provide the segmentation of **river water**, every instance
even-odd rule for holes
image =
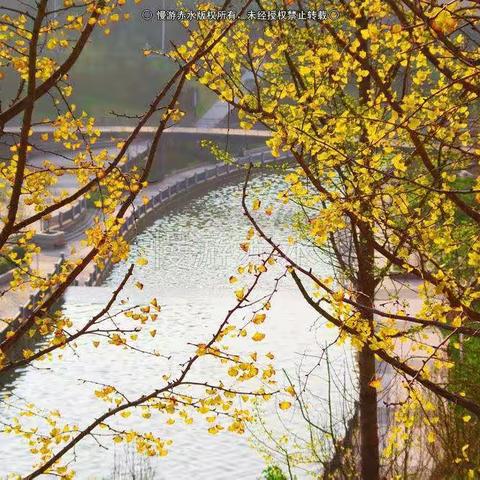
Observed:
[[[249,225],[241,210],[241,181],[222,186],[169,211],[137,237],[132,246],[131,260],[141,255],[149,259],[149,264],[139,269],[121,297],[129,305],[147,302],[155,295],[162,307],[153,337],[146,331],[137,344],[143,349],[158,351],[169,358],[158,358],[108,345],[95,349],[90,339],[80,342],[75,352],[64,350],[62,361],[35,364],[19,372],[6,388],[12,396],[35,403],[39,408],[62,411],[65,420],[85,425],[106,409],[106,405],[94,397],[95,382],[111,384],[131,398],[150,391],[162,383],[162,374],[174,374],[193,350],[191,343],[207,342],[228,311],[235,303],[234,291],[239,285],[229,285],[228,279],[248,257],[267,248],[257,240],[248,254],[239,248]],[[152,478],[162,480],[219,479],[253,480],[260,478],[265,462],[259,452],[266,437],[258,423],[242,436],[227,432],[212,436],[207,433],[208,424],[197,417],[191,426],[178,421],[170,427],[161,416],[143,420],[140,415],[133,415],[126,423],[147,432],[152,431],[173,442],[166,457],[148,460],[148,464],[155,472]],[[327,395],[332,395],[334,407],[339,409],[341,395],[329,392],[325,361],[315,368],[322,348],[335,340],[338,332],[328,328],[305,303],[294,285],[288,279],[280,283],[267,319],[261,329],[266,335],[264,342],[256,343],[247,338],[230,340],[232,350],[239,353],[257,351],[260,357],[269,351],[275,354],[273,362],[280,385],[287,385],[284,370],[295,383],[309,374],[308,389],[326,412]],[[105,448],[99,448],[94,438],[86,438],[75,451],[77,477],[81,479],[111,479],[115,461],[124,456],[123,446],[114,446],[110,437],[97,437]],[[100,310],[126,271],[127,264],[116,266],[102,287],[74,287],[69,290],[62,307],[77,327]],[[28,473],[31,468],[32,458],[25,443],[12,436],[0,435],[0,479],[9,472]],[[308,436],[297,407],[280,413],[275,399],[260,405],[262,421],[277,434],[285,433],[285,428],[295,429],[299,439]],[[350,390],[351,353],[348,347],[335,346],[328,353],[337,388]],[[282,206],[269,217],[262,215],[267,231],[279,241],[285,242],[288,234],[285,227],[295,213],[295,208]],[[282,186],[282,177],[274,173],[254,178],[252,188],[262,192],[262,206],[277,205],[276,194]],[[190,380],[215,382],[225,378],[225,366],[207,361],[197,364],[192,373]],[[328,274],[330,268],[313,249],[296,245],[289,247],[291,255],[315,267],[317,272]],[[281,269],[280,265],[269,272],[259,287],[257,297],[269,293]],[[29,420],[45,430],[41,419]],[[8,417],[13,413],[4,407],[1,416]],[[136,281],[142,281],[143,289],[134,287]],[[324,422],[321,412],[315,422]]]

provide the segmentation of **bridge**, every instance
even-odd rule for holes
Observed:
[[[171,126],[164,130],[162,140],[157,148],[148,181],[157,181],[161,179],[166,171],[184,167],[186,157],[198,161],[212,160],[213,157],[208,148],[203,148],[200,143],[204,140],[212,140],[219,146],[235,156],[242,155],[245,150],[255,148],[265,144],[265,140],[271,137],[271,132],[265,129],[245,129],[203,125],[190,126]],[[99,140],[95,144],[97,148],[114,148],[115,141],[112,137],[123,139],[132,134],[135,129],[134,126],[116,124],[95,126],[101,133]],[[32,136],[30,141],[34,144],[39,141],[42,134],[50,134],[45,147],[55,156],[51,159],[57,163],[68,166],[60,154],[64,155],[63,143],[54,141],[51,134],[57,129],[50,125],[38,125],[32,128]],[[150,144],[158,127],[152,126],[142,126],[136,138],[136,142],[144,145]],[[4,133],[13,137],[20,134],[21,129],[18,125],[4,128]],[[128,157],[137,156],[129,151]],[[138,150],[133,144],[131,147],[133,151]],[[33,156],[32,164],[38,163]],[[16,142],[15,138],[11,138],[10,143]],[[63,183],[68,182],[68,178],[64,178]]]
[[[237,128],[213,127],[197,127],[173,126],[165,129],[164,134],[185,134],[209,136],[219,136],[250,137],[269,138],[271,135],[271,131],[263,129],[258,130],[254,129],[249,130]],[[116,134],[120,135],[133,133],[135,127],[129,126],[99,126],[95,127],[103,134]],[[53,133],[56,129],[51,126],[37,126],[32,128],[32,132],[36,134]],[[140,129],[140,134],[149,134],[153,135],[156,131],[158,127],[150,126],[145,126]],[[5,127],[4,132],[8,134],[20,134],[21,127]]]
[[[165,171],[170,170],[172,166],[179,165],[181,169],[187,157],[197,160],[211,160],[213,157],[208,148],[203,148],[200,143],[204,140],[212,140],[221,148],[229,152],[235,156],[242,155],[243,151],[265,145],[265,140],[271,137],[271,131],[264,129],[253,129],[249,130],[238,128],[231,128],[198,124],[194,126],[172,126],[165,129],[160,143],[156,151],[149,180],[156,181],[163,177]],[[103,125],[95,126],[101,133],[99,140],[95,144],[97,148],[112,148],[116,141],[111,138],[124,139],[133,133],[135,126],[118,125]],[[50,125],[36,125],[32,130],[31,143],[34,144],[39,141],[42,134],[50,134],[45,146],[51,154],[64,154],[63,143],[54,141],[51,134],[57,129]],[[158,127],[154,126],[143,126],[136,137],[136,141],[142,143],[150,143]],[[21,128],[17,126],[4,127],[4,134],[11,135],[10,144],[16,141],[13,137],[20,134]],[[60,156],[55,161],[62,163]]]

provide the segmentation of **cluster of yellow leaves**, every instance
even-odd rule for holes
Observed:
[[[449,296],[459,298],[465,307],[475,307],[480,295],[467,281],[480,278],[480,247],[476,225],[459,226],[458,217],[462,212],[445,192],[458,188],[458,172],[469,170],[476,154],[478,116],[474,113],[480,87],[478,69],[473,63],[480,61],[480,51],[470,48],[458,26],[468,22],[462,2],[418,6],[426,16],[424,24],[406,8],[407,29],[387,2],[368,0],[341,7],[342,29],[312,24],[301,28],[290,22],[272,22],[263,26],[252,35],[247,22],[242,22],[191,72],[205,85],[228,101],[236,100],[242,129],[264,124],[273,133],[267,144],[276,158],[285,150],[301,156],[318,183],[312,186],[302,168],[286,174],[287,189],[278,196],[285,203],[292,201],[304,207],[305,219],[292,226],[301,238],[318,247],[324,247],[332,235],[341,234],[349,225],[349,215],[365,223],[398,258],[402,273],[411,272],[420,262],[429,269],[434,282],[425,281],[420,287],[422,306],[418,317],[458,328],[466,324],[466,315],[444,299]],[[383,320],[370,325],[345,300],[349,293],[330,283],[333,293],[329,294],[314,285],[314,294],[329,304],[329,310],[338,322],[352,329],[355,334],[340,333],[340,341],[351,340],[355,347],[361,348],[367,343],[374,351],[383,350],[396,356],[395,345],[404,341],[395,322]],[[204,24],[178,52],[177,58],[191,59],[208,29]],[[427,356],[436,353],[423,334],[413,329],[412,352]],[[420,375],[427,378],[454,365],[447,359],[436,357]],[[405,428],[400,435],[404,437],[416,414],[415,406],[409,403],[400,414]],[[358,101],[358,92],[352,93],[352,83],[362,84],[366,78],[370,83],[364,102]],[[388,313],[405,315],[405,308],[393,293]],[[423,165],[414,138],[419,138],[434,166]],[[236,275],[229,277],[239,301],[244,299],[246,292]],[[259,198],[252,198],[250,205],[252,211],[260,213],[262,205]],[[402,74],[409,76],[402,91],[396,84]],[[251,72],[256,85],[243,81],[246,71]],[[243,251],[251,252],[251,245],[248,239],[240,245]],[[480,180],[474,178],[468,187],[478,191]],[[381,379],[374,378],[370,386],[381,389]],[[263,340],[262,332],[253,332],[253,340]],[[469,91],[461,84],[464,78],[473,86]],[[274,0],[265,2],[265,7],[275,8]],[[360,29],[359,24],[364,15],[369,19]],[[431,442],[435,435],[431,431],[426,437]],[[456,339],[450,345],[461,348]],[[473,208],[478,209],[479,193]],[[445,152],[439,152],[439,145],[445,146]],[[251,323],[262,323],[259,317]]]

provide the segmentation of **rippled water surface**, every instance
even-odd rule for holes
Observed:
[[[157,297],[162,309],[156,326],[157,334],[153,338],[147,331],[139,344],[143,349],[156,350],[169,358],[158,358],[108,345],[95,349],[90,340],[81,342],[75,354],[68,350],[64,351],[62,360],[27,368],[18,374],[8,387],[11,393],[50,410],[57,408],[65,413],[65,420],[85,425],[106,408],[93,394],[95,387],[91,382],[109,382],[130,397],[150,391],[162,383],[162,374],[178,372],[178,365],[187,359],[193,348],[191,343],[208,341],[228,310],[235,304],[234,287],[227,282],[239,264],[246,263],[247,255],[239,247],[249,226],[241,210],[241,182],[235,182],[221,187],[168,212],[138,236],[132,248],[131,259],[144,254],[150,263],[139,271],[121,296],[130,306]],[[176,424],[167,427],[164,417],[152,417],[148,422],[133,414],[126,424],[153,431],[164,438],[174,440],[168,456],[150,461],[156,479],[181,480],[258,479],[264,466],[264,461],[248,442],[249,435],[239,436],[227,432],[214,436],[207,434],[205,421],[198,419],[191,425]],[[267,336],[263,342],[255,344],[247,338],[230,341],[233,352],[275,352],[274,365],[283,383],[283,368],[294,378],[310,369],[318,360],[320,348],[336,339],[336,331],[326,328],[302,299],[291,281],[283,281],[278,287],[267,322],[262,327]],[[117,266],[102,287],[76,287],[69,289],[63,309],[78,326],[100,310],[126,271],[127,264]],[[92,438],[88,438],[75,450],[78,479],[110,479],[114,461],[114,448],[109,438],[99,438],[106,448],[100,448]],[[13,437],[0,436],[0,476],[7,471],[29,472],[31,458],[25,452],[25,444]],[[196,381],[217,381],[225,377],[224,366],[205,361],[197,365],[189,378]],[[294,213],[291,207],[268,217],[266,229],[276,238],[285,241],[287,235],[283,228]],[[271,192],[262,200],[262,207],[276,202],[276,193],[280,187],[282,177],[270,175],[254,179],[252,187]],[[317,270],[326,273],[329,269],[313,251],[291,246],[291,255],[317,265]],[[327,396],[326,373],[320,367],[312,377],[310,385],[320,400]],[[346,370],[351,358],[348,350],[338,346],[330,355],[338,373]],[[281,268],[277,267],[259,287],[258,296],[269,293]],[[264,406],[265,418],[275,421],[276,403],[275,399]],[[292,408],[284,418],[293,425],[300,413]],[[250,254],[265,250],[266,246],[257,240]],[[145,285],[142,290],[135,288],[133,284],[139,280]]]

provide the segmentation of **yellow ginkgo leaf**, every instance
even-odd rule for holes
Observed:
[[[392,158],[392,163],[395,168],[403,172],[407,170],[407,167],[403,161],[402,157],[399,153]]]
[[[374,378],[370,383],[369,381],[369,386],[373,388],[377,389],[381,388],[381,383],[380,379]]]
[[[244,290],[243,288],[242,288],[237,290],[236,289],[235,293],[237,300],[242,301],[245,295]]]
[[[282,410],[286,410],[290,408],[291,408],[292,405],[291,402],[285,401],[279,403],[279,408]]]
[[[257,313],[254,317],[252,321],[256,324],[260,324],[264,322],[266,318],[266,314],[262,313]]]
[[[401,32],[402,30],[402,25],[398,24],[394,24],[391,28],[392,33],[396,34]]]
[[[248,252],[250,247],[250,244],[247,242],[242,242],[240,245],[240,247],[243,251]]]
[[[22,352],[24,358],[27,359],[34,355],[34,352],[32,350],[28,349],[24,349]]]
[[[256,332],[252,337],[253,340],[256,341],[261,341],[265,338],[265,334],[260,332]]]
[[[148,264],[148,260],[144,257],[140,257],[136,260],[136,264],[140,266],[144,266]]]
[[[295,396],[296,395],[294,387],[290,385],[291,386],[286,387],[285,390],[288,393],[293,396]]]

